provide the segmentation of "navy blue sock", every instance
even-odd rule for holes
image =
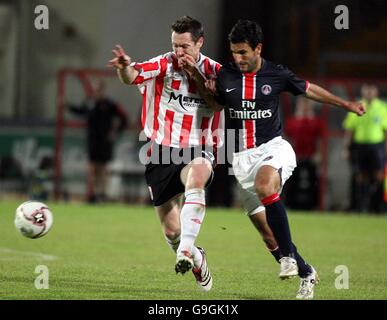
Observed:
[[[311,268],[304,260],[300,255],[297,250],[297,247],[292,242],[294,251],[294,257],[297,262],[298,268],[298,273],[301,278],[304,278],[311,273],[312,273],[312,269]]]
[[[294,250],[291,239],[290,229],[286,212],[283,204],[278,194],[277,193],[272,195],[261,200],[262,204],[265,206],[267,221],[271,229],[278,244],[280,250],[283,256],[292,257],[294,258]]]
[[[278,263],[279,263],[279,260],[283,257],[279,248],[278,246],[275,250],[269,250],[270,252]]]

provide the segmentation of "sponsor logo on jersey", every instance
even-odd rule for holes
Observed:
[[[171,92],[168,102],[170,104],[171,100],[178,101],[180,106],[185,110],[188,110],[185,108],[196,108],[205,107],[206,105],[205,100],[200,98],[185,96],[181,94],[175,95],[174,92]]]
[[[229,114],[231,119],[259,119],[268,118],[272,117],[272,113],[271,109],[258,110],[254,110],[256,107],[256,101],[242,100],[242,110],[238,110],[231,107],[227,110],[229,110]]]
[[[242,108],[247,109],[255,109],[256,102],[255,101],[243,100],[242,101]]]
[[[272,87],[270,85],[266,84],[262,86],[261,89],[262,94],[267,95],[269,95],[271,93],[272,89]]]
[[[261,110],[236,110],[232,108],[229,108],[229,115],[231,119],[261,119],[268,118],[272,117],[272,113],[271,109]]]

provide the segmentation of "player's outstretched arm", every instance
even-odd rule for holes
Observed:
[[[136,69],[131,66],[130,67],[131,59],[127,54],[126,54],[124,50],[120,45],[116,45],[116,46],[112,51],[115,56],[114,58],[110,60],[108,66],[115,68],[117,71],[118,76],[121,82],[127,84],[132,84],[134,80],[135,80],[139,73]]]
[[[352,102],[344,100],[339,97],[334,95],[328,91],[319,86],[314,84],[310,84],[309,88],[306,94],[306,97],[321,103],[325,103],[341,107],[347,110],[355,113],[360,116],[366,112],[365,107],[360,103],[356,102]]]

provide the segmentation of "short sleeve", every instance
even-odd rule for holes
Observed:
[[[152,79],[156,77],[162,72],[163,66],[165,63],[164,59],[167,59],[162,56],[160,56],[144,62],[138,63],[132,63],[131,66],[136,69],[139,73],[135,80],[134,79],[133,84],[135,84],[139,85],[143,83],[148,80]]]
[[[303,79],[297,77],[292,71],[285,67],[283,67],[285,82],[285,91],[287,91],[295,95],[305,94],[308,90],[309,86],[309,82]]]

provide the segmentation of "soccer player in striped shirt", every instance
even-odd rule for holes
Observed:
[[[183,274],[191,269],[200,288],[208,292],[212,286],[212,277],[209,271],[204,250],[194,245],[205,215],[205,187],[212,181],[215,158],[212,152],[222,143],[221,139],[222,135],[217,133],[223,126],[223,112],[214,112],[199,95],[195,84],[183,69],[183,60],[185,56],[191,56],[206,79],[215,76],[221,66],[200,52],[204,39],[203,27],[200,22],[190,17],[186,16],[177,20],[172,26],[172,51],[141,63],[134,63],[120,45],[113,50],[115,57],[110,61],[110,65],[116,68],[120,80],[125,84],[138,86],[143,96],[142,113],[142,125],[149,142],[148,159],[145,174],[154,207],[159,216],[165,237],[169,245],[177,253],[175,271]],[[184,193],[185,201],[180,211],[179,198]]]
[[[360,116],[366,112],[363,104],[346,101],[330,93],[321,87],[298,78],[288,69],[284,66],[275,64],[261,57],[263,34],[261,28],[257,23],[246,20],[240,20],[234,26],[229,36],[230,48],[234,59],[234,63],[222,67],[217,76],[216,83],[216,98],[209,89],[215,90],[210,81],[205,88],[204,79],[196,69],[192,60],[188,60],[191,76],[196,82],[201,95],[214,110],[219,111],[224,109],[228,122],[227,130],[235,129],[235,144],[236,150],[233,161],[233,170],[241,188],[250,195],[249,200],[243,202],[252,204],[251,208],[246,208],[253,222],[258,220],[260,213],[266,212],[267,221],[279,246],[277,254],[282,257],[278,260],[281,263],[279,277],[283,279],[299,275],[302,281],[296,298],[305,299],[312,299],[314,292],[314,287],[318,279],[315,269],[303,260],[292,241],[286,211],[279,194],[284,184],[296,166],[296,156],[290,144],[281,137],[282,130],[279,109],[279,93],[287,91],[295,95],[303,94],[308,98],[316,101],[341,107]],[[255,206],[252,197],[258,200]]]

